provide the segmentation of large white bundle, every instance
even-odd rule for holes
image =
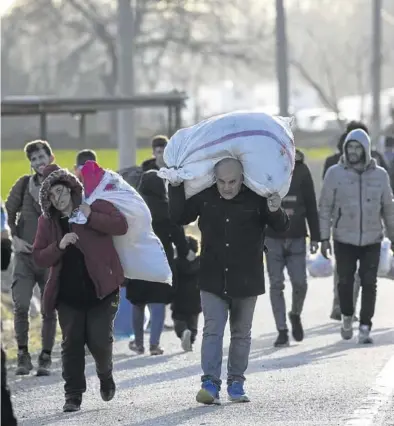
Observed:
[[[152,220],[150,211],[145,202],[135,189],[130,186],[121,176],[111,170],[106,170],[102,179],[89,197],[84,200],[90,206],[96,199],[100,199],[110,202],[125,216],[128,223],[128,230],[125,235],[113,237],[114,244],[124,271],[125,277],[132,279],[138,279],[148,281],[172,284],[172,274],[162,243],[154,233],[152,227]],[[85,223],[86,219],[80,211],[74,221],[78,223]]]
[[[172,183],[179,183],[184,181],[186,199],[215,184],[214,171],[215,164],[225,158],[232,157],[240,160],[244,169],[244,184],[258,194],[265,197],[277,191],[283,198],[288,192],[295,160],[295,152],[294,139],[290,127],[291,118],[275,117],[262,112],[239,111],[214,117],[188,128],[179,130],[170,140],[164,152],[164,159],[168,168],[162,168],[158,175]]]

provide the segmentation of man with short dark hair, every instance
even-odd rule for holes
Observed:
[[[81,169],[85,164],[88,160],[95,161],[97,161],[97,155],[95,151],[89,149],[85,149],[80,151],[79,151],[76,157],[76,163],[74,167],[74,172],[76,176],[80,179],[80,171]]]
[[[42,173],[46,166],[55,161],[49,142],[41,140],[36,140],[27,144],[24,149],[34,175],[25,175],[18,179],[11,189],[5,204],[8,216],[8,220],[15,256],[14,263],[12,293],[14,308],[14,326],[18,349],[18,361],[16,375],[28,375],[33,367],[28,349],[29,309],[34,287],[38,283],[42,296],[48,276],[48,271],[37,266],[32,257],[32,250],[38,223],[38,219],[41,214],[41,208],[39,204],[39,193],[43,177]],[[54,311],[52,313],[42,316],[42,351],[38,359],[37,375],[50,375],[51,353],[54,344],[56,329],[56,315]]]
[[[141,165],[143,172],[154,169],[158,170],[162,167],[165,167],[165,164],[163,158],[164,151],[168,143],[168,138],[163,135],[156,135],[152,140],[152,148],[153,158],[144,161]]]

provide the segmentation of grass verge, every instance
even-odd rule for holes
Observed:
[[[1,152],[1,198],[5,200],[11,187],[20,176],[30,173],[29,164],[22,150],[7,150]],[[103,167],[117,170],[118,166],[118,154],[117,150],[97,150],[98,160]],[[55,161],[62,167],[72,170],[75,163],[75,159],[76,151],[72,150],[57,150],[55,153]],[[332,149],[325,147],[319,148],[311,148],[301,149],[304,153],[306,157],[306,161],[322,161],[328,156],[332,154]],[[151,150],[149,149],[139,149],[137,152],[137,164],[139,164],[144,160],[151,156]]]

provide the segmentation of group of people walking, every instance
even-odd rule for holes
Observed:
[[[129,346],[137,355],[145,352],[143,324],[145,305],[151,309],[150,355],[161,355],[164,351],[160,343],[164,322],[166,304],[171,303],[175,331],[184,350],[191,351],[197,336],[199,312],[203,312],[204,322],[201,353],[201,387],[196,396],[197,401],[204,404],[220,404],[224,330],[229,320],[231,337],[227,367],[227,393],[230,401],[249,402],[244,384],[250,349],[252,324],[257,297],[265,292],[263,258],[266,258],[272,309],[278,333],[274,347],[289,346],[288,318],[294,340],[300,343],[304,338],[302,312],[307,292],[306,253],[316,254],[319,249],[326,258],[333,248],[336,264],[332,318],[341,320],[341,335],[344,340],[352,338],[355,315],[357,281],[361,286],[361,309],[359,319],[359,343],[372,343],[371,330],[375,307],[380,244],[385,233],[394,242],[394,203],[388,172],[375,161],[367,128],[361,123],[351,122],[340,140],[340,153],[326,162],[322,191],[318,204],[311,174],[302,152],[297,149],[295,166],[289,191],[283,201],[277,193],[263,199],[244,185],[242,164],[234,159],[221,160],[215,167],[216,184],[186,200],[183,185],[167,185],[156,173],[164,165],[163,153],[168,140],[162,136],[152,139],[153,158],[143,163],[136,186],[151,212],[153,230],[161,241],[173,273],[173,287],[125,278],[113,241],[113,236],[126,234],[129,225],[122,213],[108,201],[98,200],[89,205],[83,199],[92,184],[83,169],[89,161],[97,162],[94,151],[84,150],[78,154],[74,174],[56,165],[50,145],[44,141],[34,141],[26,145],[25,152],[34,174],[21,177],[14,185],[5,204],[14,252],[13,292],[15,333],[18,346],[17,375],[29,374],[33,367],[28,345],[29,307],[34,286],[38,284],[42,294],[42,351],[38,356],[37,375],[49,375],[56,328],[57,314],[62,332],[62,373],[65,384],[65,411],[79,411],[86,385],[84,376],[86,345],[95,360],[102,400],[108,401],[114,397],[116,389],[112,364],[113,326],[119,303],[119,287],[125,285],[127,297],[133,305],[132,321],[135,338]],[[284,268],[287,269],[292,287],[291,306],[287,316],[284,294]],[[183,227],[197,220],[201,234],[200,256],[197,240],[185,234]],[[85,217],[84,224],[72,219],[81,214]]]

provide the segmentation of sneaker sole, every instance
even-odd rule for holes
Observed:
[[[107,395],[100,391],[100,395],[102,399],[104,402],[108,402],[112,400],[114,397],[116,393],[116,392],[115,388],[109,395]]]
[[[221,405],[221,403],[219,399],[212,396],[209,392],[204,389],[199,389],[201,390],[197,393],[196,400],[199,403],[207,405]]]
[[[182,335],[181,344],[182,349],[187,352],[191,351],[192,350],[191,337],[191,331],[189,330],[185,330]]]
[[[277,348],[282,348],[289,347],[290,345],[290,344],[288,341],[287,343],[281,344],[274,344],[274,347]]]
[[[373,339],[369,338],[359,338],[358,341],[359,344],[365,344],[363,345],[373,344]]]
[[[229,395],[228,394],[228,399],[230,402],[237,403],[245,403],[250,402],[250,399],[245,395],[244,395],[240,397],[232,397]]]
[[[69,408],[63,408],[63,412],[65,413],[76,412],[81,410],[81,409],[79,406],[78,408],[76,407],[71,408],[71,407]]]

